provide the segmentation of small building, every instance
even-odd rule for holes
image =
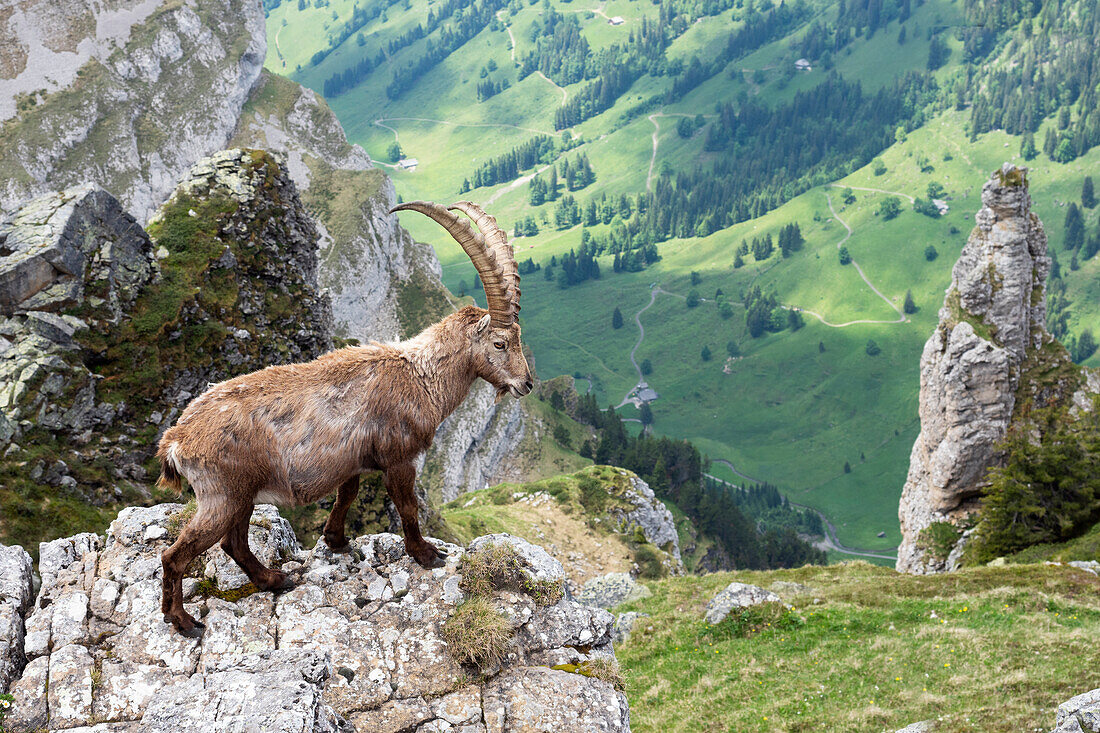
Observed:
[[[403,158],[398,161],[397,167],[404,170],[415,170],[418,164],[418,160],[414,158]]]
[[[638,391],[637,396],[640,401],[644,403],[652,402],[658,399],[658,394],[651,388],[647,386]]]
[[[807,72],[812,70],[812,66],[808,60],[804,58],[799,58],[795,63],[795,67],[797,71],[805,71]]]
[[[949,210],[949,206],[945,200],[939,199],[932,199],[932,203],[936,208],[940,216],[943,216],[947,214]]]
[[[609,24],[613,26],[617,26],[621,25],[626,21],[620,16],[616,16],[609,18]]]

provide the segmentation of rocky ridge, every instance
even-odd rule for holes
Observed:
[[[24,533],[77,526],[82,505],[102,506],[127,497],[147,496],[156,437],[173,422],[181,409],[210,382],[272,364],[312,358],[332,348],[330,304],[317,285],[317,233],[284,169],[267,153],[237,149],[200,160],[151,222],[148,235],[109,193],[90,185],[35,199],[0,222],[0,302],[5,303],[0,325],[0,484],[15,491],[6,522],[13,523],[39,505],[52,507],[29,524]]]
[[[188,609],[207,624],[201,640],[175,635],[160,617],[160,551],[171,542],[181,504],[125,509],[104,536],[85,534],[44,543],[39,554],[42,585],[28,617],[22,650],[28,663],[10,687],[16,701],[7,723],[12,730],[79,730],[100,733],[193,730],[338,731],[525,731],[548,730],[628,731],[629,714],[625,697],[608,682],[566,670],[596,659],[613,660],[611,614],[564,599],[543,607],[524,591],[494,590],[490,603],[507,619],[514,638],[501,664],[488,668],[462,666],[450,655],[441,630],[467,597],[462,588],[465,558],[500,542],[514,548],[526,572],[544,582],[561,582],[563,569],[540,549],[513,537],[479,538],[468,550],[438,542],[448,554],[446,567],[423,570],[405,554],[401,538],[387,533],[354,539],[352,554],[334,554],[321,542],[311,551],[302,551],[288,525],[271,506],[258,507],[250,525],[250,544],[262,561],[279,565],[297,581],[295,589],[276,595],[256,591],[218,547],[208,551],[184,585]],[[24,607],[29,597],[29,571],[14,595]],[[5,613],[11,588],[0,586],[0,613]],[[16,551],[0,551],[0,563]]]
[[[37,195],[92,182],[113,193],[140,222],[146,221],[196,160],[224,148],[260,72],[267,49],[262,4],[245,0],[205,0],[197,4],[155,0],[116,0],[107,4],[66,0],[14,0],[0,15],[0,209],[8,210]]]
[[[1067,399],[1085,383],[1067,353],[1045,328],[1046,284],[1051,265],[1042,224],[1030,208],[1026,169],[1007,163],[985,183],[975,227],[953,269],[951,283],[939,314],[940,323],[926,344],[921,359],[919,409],[921,431],[912,450],[909,472],[898,509],[903,538],[898,551],[897,570],[915,573],[939,572],[956,568],[975,516],[987,469],[1001,460],[996,447],[1013,421],[1017,405],[1026,400],[1048,402]]]

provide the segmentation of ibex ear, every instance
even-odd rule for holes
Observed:
[[[476,325],[476,333],[480,335],[487,329],[490,323],[491,317],[488,313],[480,319]]]

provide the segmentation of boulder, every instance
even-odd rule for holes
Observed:
[[[21,652],[31,660],[10,687],[15,699],[9,723],[13,730],[76,728],[111,720],[95,731],[244,730],[283,731],[534,731],[552,725],[569,730],[629,731],[627,699],[608,681],[550,668],[612,658],[610,613],[566,600],[542,608],[533,596],[518,590],[495,591],[491,600],[514,628],[514,642],[496,670],[468,669],[451,657],[440,630],[464,599],[460,585],[463,548],[435,541],[447,558],[444,568],[422,569],[406,555],[399,535],[367,534],[352,540],[349,554],[335,554],[321,542],[311,551],[302,550],[287,524],[272,507],[257,507],[250,524],[250,544],[257,556],[289,573],[297,586],[278,595],[246,585],[218,546],[209,550],[184,583],[185,605],[207,628],[196,640],[174,633],[160,613],[160,552],[172,542],[182,504],[124,509],[103,536],[83,535],[42,544],[42,588],[27,620],[27,638]],[[501,542],[514,546],[534,578],[563,578],[560,566],[547,562],[541,549],[500,535],[475,539],[466,552]]]
[[[717,624],[724,620],[734,609],[744,608],[765,603],[782,603],[780,597],[774,593],[755,586],[736,582],[732,582],[712,599],[707,605],[704,618],[710,624]]]
[[[1100,733],[1100,689],[1095,689],[1088,692],[1078,695],[1059,705],[1056,715],[1056,726],[1051,733]]]
[[[0,693],[5,691],[12,680],[19,675],[27,661],[23,650],[25,633],[24,616],[33,601],[32,578],[32,565],[30,556],[21,546],[8,547],[0,544]]]
[[[616,572],[592,578],[586,582],[576,595],[576,600],[583,604],[608,609],[623,603],[648,597],[652,594],[649,588],[639,583],[628,573]]]
[[[612,644],[624,644],[629,638],[638,619],[643,618],[648,618],[649,614],[637,612],[625,612],[617,615],[612,631]]]

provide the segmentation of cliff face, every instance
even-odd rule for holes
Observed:
[[[440,265],[431,246],[415,242],[388,212],[398,201],[391,181],[383,172],[370,166],[370,159],[360,147],[348,144],[343,129],[325,102],[311,90],[265,71],[243,110],[232,144],[264,148],[283,158],[321,232],[319,280],[332,299],[336,337],[362,341],[389,340],[412,336],[456,307],[457,302],[440,282]],[[509,398],[496,403],[494,389],[479,380],[468,398],[440,428],[418,476],[418,491],[423,501],[436,504],[491,482],[522,478],[522,469],[512,457],[518,447],[537,427],[520,403]]]
[[[7,509],[2,524],[9,536],[41,538],[95,522],[97,507],[148,496],[156,438],[209,382],[277,363],[313,358],[331,348],[331,307],[317,285],[317,233],[284,169],[267,153],[237,149],[199,161],[149,225],[147,234],[110,194],[90,185],[35,199],[0,223],[0,301],[7,316],[0,320],[0,492]]]
[[[117,325],[119,304],[99,305],[99,298],[118,298],[114,285],[85,299],[85,276],[64,271],[65,263],[29,255],[19,271],[0,274],[0,313],[10,316],[0,329],[0,439],[5,444],[41,421],[27,416],[45,405],[46,427],[93,437],[120,414],[129,422],[124,459],[113,448],[94,477],[73,476],[72,457],[37,463],[28,456],[8,455],[1,467],[30,471],[53,488],[96,483],[104,485],[97,505],[145,491],[137,482],[150,481],[142,449],[205,382],[268,364],[309,356],[330,337],[386,340],[414,334],[456,305],[439,280],[439,265],[430,247],[415,242],[387,212],[397,201],[391,182],[359,147],[349,145],[336,118],[317,94],[260,69],[266,46],[262,7],[252,0],[203,0],[194,4],[154,0],[112,0],[106,3],[15,0],[0,11],[0,208],[13,212],[39,193],[47,197],[24,210],[26,222],[53,206],[65,213],[73,197],[92,197],[107,230],[125,218],[129,234],[112,238],[113,247],[145,237],[139,225],[149,219],[197,160],[228,145],[270,149],[298,189],[304,208],[292,222],[319,252],[316,278],[332,301],[332,328],[311,331],[314,345],[296,346],[293,339],[260,360],[251,357],[267,348],[262,341],[239,338],[236,324],[224,333],[225,358],[182,369],[159,405],[133,418],[134,401],[116,387],[110,399],[94,396],[93,381],[117,387],[118,380],[102,373],[93,378],[75,354],[88,347],[104,358],[103,346],[74,336],[82,327],[69,319],[72,308],[110,310]],[[516,473],[508,456],[532,430],[529,415],[511,399],[492,405],[491,389],[482,384],[446,425],[426,461],[447,468],[432,495],[455,494]],[[157,261],[145,244],[138,258],[107,248],[105,254],[116,270],[134,265],[134,272],[121,272],[123,297],[132,280],[172,287],[175,263]],[[274,304],[250,299],[254,318]],[[236,266],[229,258],[210,270],[225,275]],[[76,528],[76,523],[44,530],[48,537]],[[37,391],[46,360],[53,376]],[[422,478],[418,491],[427,500],[430,485]],[[64,386],[77,396],[54,394]]]
[[[297,581],[294,589],[279,595],[257,592],[219,547],[209,550],[183,584],[188,609],[207,624],[201,640],[179,636],[163,622],[160,610],[160,552],[173,540],[180,504],[123,510],[104,536],[83,534],[42,544],[39,570],[43,584],[25,624],[18,618],[13,709],[7,723],[12,731],[61,730],[91,725],[103,733],[194,730],[347,731],[393,732],[573,730],[623,732],[630,730],[626,697],[605,680],[570,671],[614,663],[611,613],[565,600],[548,599],[533,591],[497,589],[481,596],[500,617],[510,637],[499,662],[469,665],[444,639],[453,624],[464,623],[461,608],[471,596],[463,576],[478,554],[506,544],[531,588],[560,586],[563,568],[540,548],[505,535],[479,538],[466,549],[440,543],[449,558],[445,567],[426,571],[406,556],[400,537],[385,533],[354,539],[352,554],[334,555],[322,542],[311,552],[301,550],[292,531],[273,507],[257,507],[250,526],[250,544],[262,561],[279,565]],[[29,599],[28,574],[17,596]],[[0,564],[14,551],[0,548]]]
[[[139,221],[144,223],[195,161],[225,146],[261,69],[266,50],[262,4],[248,0],[204,0],[199,4],[157,0],[12,0],[0,12],[0,209],[9,209],[35,195],[92,182],[113,193]]]
[[[1041,221],[1031,212],[1026,169],[1006,164],[982,188],[982,207],[975,217],[977,223],[956,263],[936,330],[926,344],[921,359],[919,410],[921,431],[914,446],[899,509],[903,538],[897,561],[897,570],[915,573],[938,572],[955,568],[988,468],[999,461],[996,445],[1005,435],[1022,395],[1047,399],[1074,392],[1079,383],[1067,353],[1045,329],[1046,281],[1051,267]],[[1037,380],[1037,376],[1063,373],[1067,377]]]

